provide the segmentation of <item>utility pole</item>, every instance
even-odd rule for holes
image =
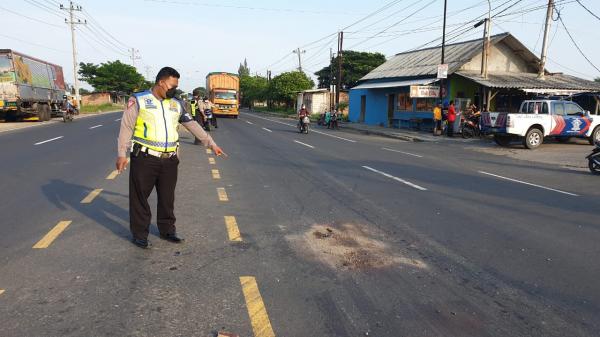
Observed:
[[[491,18],[491,4],[490,0],[488,0],[488,18],[484,19],[484,36],[482,56],[482,65],[481,74],[484,79],[488,79],[488,62],[490,50],[490,46]]]
[[[267,80],[269,84],[270,84],[270,83],[272,79],[272,74],[271,70],[267,70]],[[269,99],[267,97],[267,108],[270,108],[271,107],[271,103]]]
[[[541,60],[538,74],[538,78],[544,79],[545,73],[545,67],[547,56],[548,41],[550,28],[551,24],[554,7],[554,0],[548,0],[548,4],[544,32],[544,37],[541,54]]]
[[[343,51],[343,31],[342,31],[338,33],[338,52],[337,56],[338,60],[338,74],[337,79],[336,94],[336,98],[335,102],[336,104],[336,108],[339,108],[340,90],[341,90],[342,82],[342,73]]]
[[[302,72],[301,55],[302,54],[306,53],[306,50],[300,50],[300,48],[298,48],[292,52],[298,54],[298,69],[301,73]]]
[[[151,67],[148,65],[145,66],[146,77],[148,81],[151,81]]]
[[[332,48],[330,48],[330,64],[329,68],[330,72],[329,76],[329,107],[330,111],[333,110],[333,101],[334,103],[333,90],[334,87],[333,82],[333,66],[334,56]]]
[[[74,13],[76,11],[82,11],[82,7],[73,3],[71,0],[68,9],[61,4],[59,9],[64,10],[69,12],[69,20],[65,19],[65,23],[70,25],[72,45],[73,72],[74,79],[75,95],[78,107],[81,109],[81,100],[79,91],[78,68],[76,46],[75,29],[75,25],[80,24],[87,24],[87,19],[82,22],[79,18],[75,22]]]
[[[135,54],[139,54],[139,50],[134,49],[136,48],[131,48],[130,51],[131,53],[130,58],[132,61],[132,65],[135,69],[135,60],[138,60],[142,58],[138,55]]]
[[[444,4],[443,23],[442,44],[441,57],[441,65],[445,64],[445,50],[446,28],[447,6],[447,0],[444,0]],[[443,100],[443,88],[444,82],[442,78],[440,80],[440,94],[439,92],[440,101]]]

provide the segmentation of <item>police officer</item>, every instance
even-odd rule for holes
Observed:
[[[177,180],[178,154],[178,136],[177,127],[180,123],[206,146],[211,148],[217,156],[226,155],[213,140],[192,118],[175,95],[180,75],[174,68],[166,67],[160,70],[156,77],[155,85],[149,90],[133,94],[123,114],[118,141],[118,154],[116,165],[118,171],[123,172],[127,164],[126,154],[130,141],[133,145],[131,149],[131,167],[129,178],[130,229],[132,234],[132,241],[137,247],[149,248],[148,236],[151,219],[151,211],[147,200],[155,186],[158,198],[157,213],[157,225],[162,239],[174,243],[180,243],[184,240],[176,233],[174,209],[174,194]]]

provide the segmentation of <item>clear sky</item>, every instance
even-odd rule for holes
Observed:
[[[98,63],[117,59],[132,64],[127,49],[133,47],[138,50],[141,59],[135,61],[139,72],[152,78],[160,67],[168,65],[177,68],[182,75],[180,87],[188,91],[197,86],[204,86],[206,73],[213,71],[236,72],[240,62],[246,57],[251,71],[265,75],[268,67],[275,74],[298,67],[298,57],[291,51],[302,46],[303,69],[310,74],[328,64],[329,48],[337,49],[336,32],[389,4],[385,9],[346,29],[344,48],[366,51],[376,51],[388,56],[417,47],[441,36],[441,17],[443,13],[443,0],[353,0],[337,1],[307,0],[301,1],[245,0],[79,0],[84,11],[76,14],[89,24],[77,26],[78,61]],[[0,48],[10,48],[63,66],[66,80],[72,83],[71,36],[64,19],[68,14],[57,8],[60,3],[67,6],[67,2],[56,0],[1,0],[0,5],[4,29],[0,30]],[[542,43],[542,30],[547,0],[491,0],[492,8],[501,6],[491,13],[498,13],[509,6],[514,5],[493,19],[492,33],[511,32],[539,56]],[[590,61],[600,68],[600,21],[582,8],[575,0],[556,0],[564,24]],[[593,68],[576,49],[559,21],[553,21],[551,27],[548,69],[553,72],[562,72],[589,79],[600,77],[600,72]],[[487,14],[487,0],[448,0],[448,33],[465,24],[465,28],[472,27],[473,23],[466,23]],[[481,37],[483,32],[480,27],[449,38],[453,42]],[[594,13],[600,15],[600,0],[579,0]],[[434,41],[430,46],[436,46],[440,41]]]

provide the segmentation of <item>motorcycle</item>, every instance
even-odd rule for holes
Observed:
[[[210,131],[211,127],[211,124],[214,128],[218,128],[216,118],[213,113],[211,109],[205,109],[204,112],[205,117],[202,123],[203,128],[207,131]]]
[[[308,134],[309,128],[310,120],[308,116],[304,116],[301,121],[298,122],[298,124],[299,132],[302,133]]]
[[[67,123],[68,122],[72,122],[74,119],[74,115],[78,115],[79,113],[78,109],[71,105],[67,106],[62,112],[63,122]]]
[[[326,126],[326,115],[323,113],[322,113],[319,118],[317,122],[317,125],[322,126]]]
[[[333,129],[337,129],[339,128],[338,121],[338,117],[337,113],[332,113],[330,118],[330,122],[329,123],[328,128]]]
[[[481,136],[481,129],[479,125],[479,119],[477,118],[466,118],[462,125],[462,138],[467,139],[471,138],[475,136]]]
[[[588,166],[591,173],[596,175],[600,175],[600,142],[595,142],[595,147],[592,151],[592,153],[587,156],[586,159],[588,159]]]

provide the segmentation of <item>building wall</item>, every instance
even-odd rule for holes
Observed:
[[[109,104],[112,103],[111,97],[110,93],[91,93],[93,94],[82,95],[81,99],[82,103],[82,105],[97,105],[109,103]]]
[[[530,67],[521,56],[517,54],[508,46],[503,41],[492,46],[490,50],[490,55],[488,61],[488,72],[516,72],[520,73],[527,72],[535,72],[535,70]],[[482,56],[479,52],[472,60],[462,66],[460,70],[477,71],[481,71],[481,64]]]

